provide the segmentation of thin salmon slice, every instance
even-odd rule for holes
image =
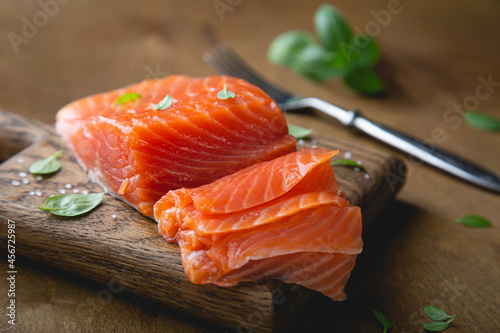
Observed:
[[[335,178],[330,160],[338,152],[322,148],[302,150],[251,166],[206,185],[191,189],[181,189],[169,192],[158,201],[154,208],[160,234],[168,241],[179,244],[186,276],[194,283],[204,284],[210,283],[222,286],[233,286],[243,281],[261,281],[267,279],[277,279],[290,283],[296,283],[320,292],[335,300],[345,299],[344,287],[363,245],[361,235],[362,227],[360,207],[353,206],[346,200]]]
[[[210,183],[219,178],[260,162],[268,161],[296,150],[294,137],[288,134],[286,121],[277,104],[260,89],[243,80],[226,76],[215,76],[200,78],[178,75],[173,75],[165,78],[149,80],[120,89],[87,97],[68,104],[59,111],[56,118],[56,131],[63,137],[75,154],[79,163],[89,174],[90,179],[100,184],[109,193],[127,202],[145,215],[152,217],[154,204],[168,191],[181,188],[193,188]],[[154,107],[168,95],[172,96],[172,105],[164,110],[158,110]],[[117,99],[127,93],[139,94],[140,98],[124,103],[116,103]],[[216,96],[225,87],[236,94],[234,98],[222,99]]]

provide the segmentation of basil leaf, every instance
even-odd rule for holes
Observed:
[[[445,321],[453,317],[449,316],[446,312],[439,308],[428,305],[424,305],[426,306],[423,306],[424,311],[430,319],[437,321]]]
[[[341,159],[337,160],[331,161],[331,165],[343,165],[352,167],[356,167],[366,172],[366,168],[361,164],[355,161],[348,159]]]
[[[463,217],[455,220],[457,223],[461,223],[469,227],[475,227],[473,228],[484,227],[491,227],[492,225],[490,221],[484,217],[476,215],[467,215]]]
[[[368,68],[362,69],[356,69],[350,70],[344,78],[344,82],[351,88],[359,93],[366,95],[381,95],[384,91],[384,86],[381,80],[373,70]]]
[[[45,201],[45,207],[38,207],[39,209],[50,212],[50,213],[58,216],[71,217],[80,215],[88,212],[95,208],[103,200],[104,193],[95,193],[91,194],[63,194],[50,197]]]
[[[423,327],[428,331],[436,332],[440,332],[445,330],[448,328],[449,324],[448,322],[433,322],[429,323],[423,324]]]
[[[371,68],[379,61],[380,57],[380,49],[378,43],[372,38],[368,36],[364,35],[356,35],[351,40],[350,44],[342,45],[341,49],[347,59],[348,63],[350,67],[359,68]]]
[[[324,4],[319,6],[318,10],[316,12],[314,21],[315,25],[315,29],[321,43],[324,48],[329,51],[337,51],[342,44],[343,43],[349,43],[352,37],[352,34],[350,26],[344,18],[341,12],[337,10],[333,5]]]
[[[138,99],[142,97],[141,96],[139,93],[132,92],[128,92],[124,94],[119,96],[113,104],[115,105],[118,104],[124,104]]]
[[[288,124],[289,134],[293,136],[297,139],[301,139],[307,137],[312,133],[312,129],[309,129],[294,125],[290,124]]]
[[[168,108],[172,105],[172,99],[169,93],[153,108],[156,110],[164,110]]]
[[[372,309],[372,310],[374,314],[379,321],[384,327],[384,333],[389,329],[392,328],[392,324],[388,318],[381,312],[373,308]]]
[[[269,60],[274,63],[289,66],[293,64],[297,55],[307,46],[315,43],[312,35],[309,32],[300,30],[294,30],[292,31],[286,32],[276,37],[269,46],[268,55]]]
[[[235,98],[235,96],[236,96],[234,92],[227,90],[227,86],[225,84],[224,87],[221,91],[218,92],[217,97],[220,99],[224,100],[230,98]]]
[[[467,111],[464,116],[466,122],[471,126],[479,129],[491,131],[500,131],[500,119],[494,117],[490,115],[477,111]]]
[[[54,154],[48,157],[41,160],[39,160],[33,163],[29,168],[29,172],[35,174],[49,174],[53,173],[57,171],[61,168],[61,164],[58,159],[58,158],[63,152],[61,149]]]
[[[312,44],[307,46],[296,56],[295,61],[292,67],[297,73],[307,78],[317,81],[322,81],[326,79],[344,75],[346,67],[345,58],[341,52],[331,52],[327,51],[322,47],[316,44]]]

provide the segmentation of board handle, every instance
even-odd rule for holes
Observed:
[[[25,149],[44,140],[48,135],[46,128],[48,126],[36,121],[30,120],[24,117],[2,110],[0,110],[0,163],[4,161]]]

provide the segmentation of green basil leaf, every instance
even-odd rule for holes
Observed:
[[[124,94],[119,96],[114,103],[114,105],[119,104],[124,104],[138,99],[142,97],[141,96],[139,93],[132,92],[128,92]]]
[[[392,324],[388,318],[381,312],[373,308],[372,309],[372,310],[374,314],[379,321],[383,326],[384,327],[384,331],[385,333],[388,329],[392,328]]]
[[[364,69],[354,69],[348,72],[346,76],[344,76],[344,82],[351,88],[357,92],[364,95],[381,95],[384,91],[384,86],[382,82],[375,72],[372,69],[366,68]]]
[[[500,131],[500,119],[490,115],[477,111],[467,111],[464,116],[466,122],[471,126],[479,129],[491,131]]]
[[[437,321],[445,321],[453,317],[449,316],[446,312],[439,308],[428,305],[424,305],[426,306],[423,306],[424,311],[430,319]]]
[[[288,124],[289,134],[293,136],[297,139],[301,139],[307,137],[312,133],[312,129],[309,129],[294,125],[290,124]]]
[[[268,59],[274,63],[289,66],[290,66],[294,63],[297,56],[306,46],[314,44],[314,40],[312,35],[309,32],[300,30],[294,30],[282,34],[276,37],[270,44],[268,52]]]
[[[361,164],[355,161],[348,159],[341,159],[337,160],[331,161],[331,165],[342,165],[347,166],[360,168],[359,169],[366,172],[366,168]]]
[[[444,322],[433,322],[424,324],[423,323],[423,327],[428,331],[436,332],[440,332],[445,330],[448,328],[449,324],[450,323]]]
[[[58,159],[58,158],[63,152],[61,149],[54,154],[48,157],[41,160],[39,160],[33,163],[29,168],[29,172],[35,174],[50,174],[60,170],[61,166],[61,164]]]
[[[344,55],[347,60],[348,64],[351,68],[371,68],[379,61],[380,57],[380,48],[377,42],[372,38],[366,35],[355,35],[349,44],[342,44],[340,48]]]
[[[457,223],[461,223],[469,227],[475,227],[473,228],[484,227],[491,227],[492,225],[490,221],[484,217],[476,215],[468,215],[456,220]]]
[[[341,12],[332,5],[324,4],[319,6],[318,10],[316,12],[314,21],[315,25],[315,29],[321,43],[326,50],[331,51],[337,51],[342,43],[349,43],[352,37],[352,32],[348,23],[344,18]]]
[[[172,99],[169,93],[153,108],[156,110],[164,110],[168,108],[172,105]]]
[[[295,72],[307,78],[317,81],[321,81],[330,78],[342,76],[345,74],[346,64],[345,59],[340,52],[331,52],[327,51],[322,47],[316,44],[307,45],[300,53],[298,53],[292,66]]]
[[[71,217],[80,215],[88,212],[95,208],[103,200],[104,193],[95,193],[91,194],[63,194],[50,197],[45,201],[45,207],[38,207],[39,209],[50,212],[50,213],[58,216]]]
[[[224,100],[230,98],[235,98],[235,96],[236,96],[234,92],[227,90],[227,86],[225,84],[224,87],[221,91],[218,92],[217,97],[220,99]]]

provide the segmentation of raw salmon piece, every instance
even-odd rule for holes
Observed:
[[[104,187],[107,192],[124,200],[144,214],[153,217],[153,206],[160,197],[170,190],[181,188],[191,188],[206,184],[251,165],[295,151],[295,138],[288,134],[286,121],[277,104],[260,89],[243,80],[225,76],[214,76],[203,78],[194,78],[178,75],[174,75],[161,79],[147,80],[137,84],[109,92],[95,95],[75,101],[62,108],[57,115],[56,130],[66,141],[75,154],[81,166],[88,171],[90,178]],[[115,103],[118,97],[129,92],[139,93],[142,97],[124,104]],[[156,110],[155,106],[168,94],[172,97],[172,105],[164,110]],[[220,99],[216,95],[225,87],[236,94],[236,98]]]
[[[291,153],[268,162],[262,162],[222,178],[210,184],[191,189],[181,189],[167,193],[155,204],[155,218],[159,224],[159,231],[167,241],[179,243],[186,275],[194,283],[211,283],[221,286],[233,286],[243,281],[260,281],[271,278],[302,285],[321,292],[334,300],[341,300],[345,298],[343,290],[363,244],[361,237],[362,226],[360,209],[348,203],[336,181],[330,159],[337,152],[320,148]]]

